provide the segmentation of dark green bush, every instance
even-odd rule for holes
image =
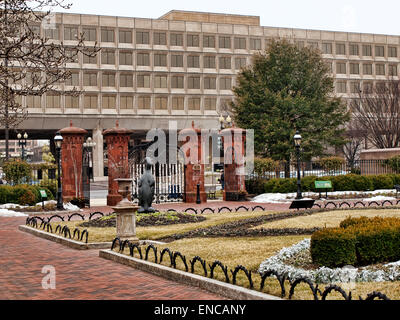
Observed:
[[[294,178],[289,178],[287,179],[276,179],[278,180],[275,184],[272,192],[275,193],[289,193],[296,192],[297,188],[297,180]]]
[[[41,189],[45,190],[48,196],[48,200],[54,199],[52,192],[48,189],[44,187],[28,185],[18,185],[14,186],[4,185],[0,185],[0,204],[11,203],[23,205],[33,205],[41,201],[40,190]]]
[[[269,180],[267,180],[264,184],[264,193],[273,193],[276,185],[278,184],[281,179],[277,178],[273,178]]]
[[[389,174],[384,174],[380,175],[373,175],[369,176],[372,180],[374,190],[383,189],[392,189],[394,186],[393,180]]]
[[[361,217],[359,218],[348,218],[342,221],[339,228],[325,228],[313,234],[311,240],[311,255],[314,263],[325,266],[331,267],[335,267],[349,264],[359,266],[380,263],[396,261],[400,259],[400,218],[389,218],[375,217],[373,218]],[[354,247],[349,243],[350,239],[354,240]]]
[[[319,179],[318,178],[317,176],[307,176],[301,179],[301,184],[302,190],[307,192],[311,191],[315,191],[315,181]]]
[[[307,176],[301,179],[302,191],[307,192],[312,191],[316,192],[314,183],[316,180],[323,181],[330,180],[332,183],[332,191],[368,191],[382,189],[393,189],[395,184],[400,184],[400,174],[365,175],[347,174],[348,175],[328,176],[319,177],[313,176]],[[269,180],[265,180],[257,179],[253,181],[246,181],[246,190],[250,193],[258,194],[263,193],[283,193],[296,192],[297,186],[296,188],[297,178],[274,178]]]
[[[354,191],[354,185],[352,177],[353,175],[349,174],[351,175],[343,175],[331,177],[328,179],[332,181],[333,190],[336,191]]]
[[[264,193],[264,188],[265,180],[263,179],[250,179],[245,181],[246,187],[246,191],[250,194],[260,194]]]
[[[355,265],[357,260],[356,253],[356,238],[354,234],[348,232],[342,228],[324,228],[324,229],[314,232],[311,239],[311,255],[313,263],[315,263],[321,266],[325,266],[333,268],[336,267],[341,267],[345,265]]]
[[[400,173],[400,155],[396,155],[398,156],[394,156],[386,160],[385,159],[385,164],[387,164],[394,172],[399,173]]]

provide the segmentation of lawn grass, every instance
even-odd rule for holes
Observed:
[[[183,233],[200,228],[204,228],[234,221],[271,214],[276,212],[267,212],[258,211],[254,212],[238,212],[234,213],[202,214],[208,219],[197,223],[175,224],[160,226],[153,226],[143,227],[137,226],[136,230],[138,239],[155,240],[178,233]],[[88,242],[111,242],[116,236],[116,228],[100,228],[88,227],[90,228],[78,227],[82,220],[75,220],[77,221],[61,222],[56,222],[52,223],[53,231],[58,224],[63,226],[66,225],[72,230],[76,228],[82,229],[87,229],[89,234]]]
[[[296,217],[277,221],[270,222],[256,226],[252,229],[283,228],[308,228],[321,227],[319,228],[328,227],[338,227],[341,221],[345,219],[350,216],[353,217],[359,217],[363,216],[370,217],[378,216],[383,217],[400,217],[400,213],[398,209],[389,209],[385,210],[381,209],[373,209],[367,210],[340,210],[324,212],[317,213],[312,215]]]

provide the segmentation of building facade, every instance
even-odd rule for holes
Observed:
[[[73,46],[76,42],[75,35],[83,33],[88,46],[96,44],[102,49],[93,59],[83,55],[66,67],[71,69],[72,77],[67,83],[60,85],[60,90],[77,87],[84,93],[79,97],[51,93],[40,97],[23,97],[20,102],[28,107],[29,116],[21,128],[27,130],[37,130],[41,132],[51,132],[50,139],[56,130],[68,126],[70,119],[77,126],[90,131],[96,144],[94,151],[94,177],[100,179],[103,175],[103,130],[115,126],[115,120],[119,119],[120,126],[137,131],[139,141],[150,128],[168,129],[169,120],[177,121],[177,129],[188,127],[193,119],[199,128],[219,128],[218,116],[227,112],[227,104],[234,98],[231,90],[235,83],[235,76],[242,67],[250,63],[253,54],[266,49],[272,38],[286,38],[300,46],[310,46],[319,48],[330,67],[335,81],[336,95],[348,98],[355,97],[360,89],[372,85],[377,81],[398,78],[400,36],[396,36],[270,27],[260,26],[260,17],[181,11],[172,11],[157,19],[151,19],[56,13],[52,24],[40,26],[40,32],[54,41]]]

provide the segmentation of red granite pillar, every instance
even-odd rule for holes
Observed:
[[[179,132],[179,136],[183,138],[186,137],[183,150],[185,154],[184,179],[184,202],[189,203],[196,203],[197,197],[197,186],[199,183],[200,197],[201,203],[207,202],[207,196],[204,185],[204,163],[202,163],[202,151],[201,130],[194,127],[194,122],[192,122],[192,128],[183,129]]]
[[[131,131],[123,128],[119,128],[118,120],[115,127],[104,131],[103,135],[107,145],[108,171],[108,185],[107,206],[115,206],[118,202],[122,200],[122,196],[118,192],[118,182],[114,179],[121,178],[130,178],[130,173],[128,160],[128,148]]]
[[[245,165],[244,161],[245,153],[245,138],[246,140],[245,130],[233,127],[232,128],[228,128],[221,131],[222,140],[224,145],[224,186],[223,199],[226,201],[232,201],[245,200],[246,191],[245,188]]]
[[[64,202],[68,202],[75,198],[83,197],[82,165],[82,155],[83,149],[82,147],[87,131],[81,128],[73,127],[72,120],[69,127],[64,128],[59,131],[63,139],[61,150],[61,164],[62,174],[61,178],[62,184],[62,194]]]

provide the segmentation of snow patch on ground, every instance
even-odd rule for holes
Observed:
[[[28,216],[28,215],[22,212],[17,212],[10,209],[21,208],[25,208],[29,206],[25,206],[11,203],[6,203],[8,204],[4,204],[0,205],[0,217],[17,217]],[[84,211],[81,209],[77,206],[70,203],[64,203],[63,206],[65,211]],[[50,200],[48,201],[44,201],[44,205],[50,204],[54,204],[58,203],[54,200]],[[40,202],[35,205],[39,206],[42,206],[42,202]]]
[[[366,195],[367,197],[362,199],[362,201],[377,201],[392,200],[396,200],[396,198],[389,196],[381,196],[383,195],[373,196],[379,194],[391,194],[396,193],[396,189],[383,189],[385,190],[363,191],[365,192],[355,191],[342,191],[328,192],[328,196],[335,196],[335,197],[343,195]],[[291,203],[296,196],[296,193],[265,193],[257,196],[252,199],[251,202],[264,203]],[[319,196],[319,193],[311,192],[303,192],[304,196],[310,197],[314,196],[315,197]],[[321,198],[322,201],[327,199]]]
[[[21,212],[17,212],[12,210],[6,209],[0,209],[0,217],[23,217],[28,216],[28,215]]]

